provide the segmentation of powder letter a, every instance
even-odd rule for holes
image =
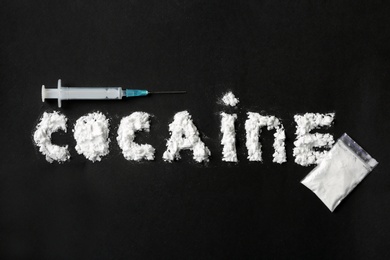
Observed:
[[[173,122],[169,126],[169,131],[171,132],[171,136],[166,145],[167,149],[162,156],[165,161],[171,162],[176,159],[176,160],[180,159],[180,154],[179,154],[181,150],[191,150],[193,153],[193,159],[197,162],[209,161],[207,160],[211,153],[209,149],[205,145],[200,138],[199,133],[191,118],[191,116],[187,111],[183,111],[175,114]]]

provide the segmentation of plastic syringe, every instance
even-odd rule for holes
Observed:
[[[182,94],[187,92],[185,91],[153,91],[133,89],[123,89],[120,87],[63,87],[61,84],[61,80],[59,78],[57,88],[46,88],[42,84],[42,103],[47,99],[58,99],[58,107],[61,107],[62,100],[119,100],[125,97],[133,97],[146,96],[150,94]]]

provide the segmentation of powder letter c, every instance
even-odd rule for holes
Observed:
[[[33,136],[35,144],[39,147],[39,151],[45,156],[47,161],[51,163],[54,161],[63,162],[69,160],[70,156],[68,149],[68,145],[64,146],[60,146],[52,144],[51,139],[52,133],[62,130],[67,133],[66,123],[67,119],[64,115],[54,111],[53,113],[49,113],[45,112],[37,126]]]
[[[122,150],[123,155],[125,159],[134,161],[147,160],[154,160],[154,155],[155,149],[149,144],[138,144],[134,142],[136,132],[144,130],[149,133],[150,125],[149,118],[149,114],[144,112],[135,112],[130,115],[126,117],[122,118],[118,130],[117,141],[119,146]]]

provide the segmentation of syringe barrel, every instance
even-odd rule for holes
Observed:
[[[123,91],[121,87],[62,87],[61,80],[58,80],[58,84],[57,89],[46,89],[45,86],[42,86],[42,100],[44,103],[45,99],[58,99],[58,107],[61,107],[62,100],[70,100],[74,99],[83,100],[92,100],[115,99],[120,99],[124,96]]]
[[[88,99],[92,100],[107,99],[122,99],[122,95],[123,93],[122,88],[118,87],[95,87],[91,88],[85,87],[62,87],[60,91],[60,98],[63,100],[79,99],[84,100]]]

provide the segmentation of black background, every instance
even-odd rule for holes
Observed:
[[[2,259],[32,258],[41,259],[166,259],[261,258],[388,259],[390,255],[390,186],[388,148],[389,143],[390,23],[390,5],[376,1],[272,1],[2,1],[0,8],[0,101],[1,135],[0,196],[0,250]],[[314,194],[299,182],[313,168],[296,165],[292,154],[295,127],[293,115],[307,112],[336,112],[335,125],[325,130],[337,138],[345,131],[380,162],[377,167],[332,214]],[[55,101],[42,103],[40,95],[41,85],[55,86],[61,77],[64,86],[116,86],[155,90],[187,90],[187,95],[153,96],[122,101],[64,101],[62,109],[58,109]],[[282,165],[272,163],[272,132],[262,132],[264,163],[247,162],[244,124],[248,110],[281,117],[286,130],[288,162]],[[162,160],[166,140],[169,136],[168,127],[175,113],[188,109],[212,155],[208,164],[195,164],[191,152],[182,152],[182,160],[169,164]],[[72,133],[73,125],[80,116],[99,110],[110,119],[110,154],[100,162],[92,163],[76,153]],[[120,119],[137,110],[152,114],[150,133],[139,133],[137,141],[152,144],[156,149],[156,161],[135,163],[124,160],[115,138]],[[33,144],[32,133],[42,113],[58,110],[68,117],[68,132],[53,134],[53,142],[63,145],[69,144],[72,159],[64,164],[48,163]],[[237,133],[239,164],[221,162],[220,111],[238,114]],[[227,108],[218,103],[223,93],[232,90],[240,100],[238,108]]]

